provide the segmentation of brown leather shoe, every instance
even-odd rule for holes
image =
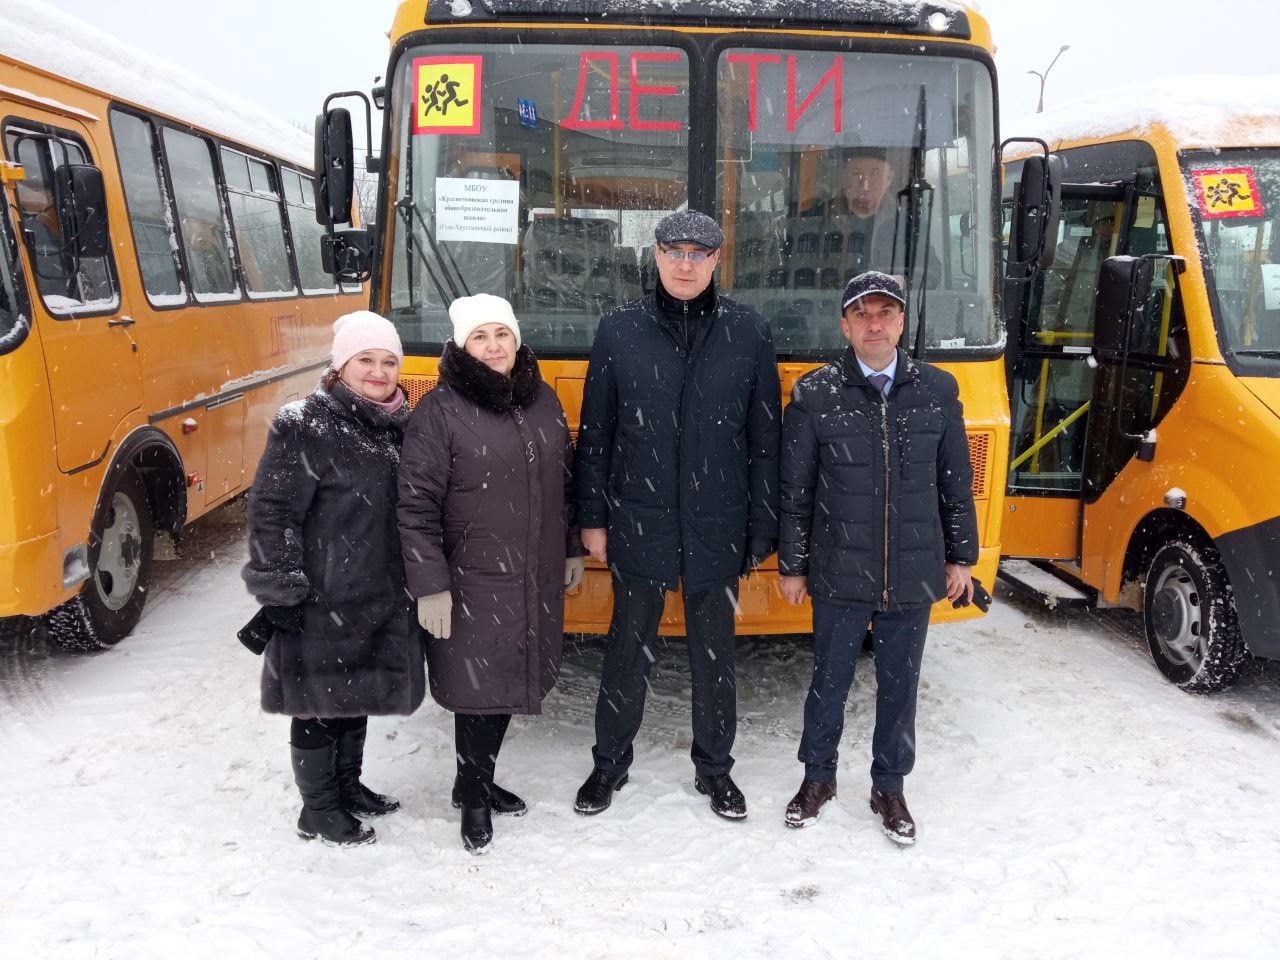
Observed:
[[[788,827],[803,828],[817,822],[823,806],[836,796],[836,785],[835,781],[823,782],[805,779],[796,794],[787,806],[784,821]]]
[[[910,845],[915,843],[917,836],[915,823],[905,803],[903,792],[885,792],[873,790],[870,796],[870,809],[881,816],[883,833],[891,840],[902,845]]]

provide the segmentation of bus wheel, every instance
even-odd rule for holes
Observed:
[[[1244,650],[1229,580],[1217,551],[1212,546],[1204,547],[1185,542],[1171,542],[1156,552],[1148,569],[1144,593],[1143,615],[1146,638],[1157,668],[1171,681],[1188,692],[1213,692],[1234,682],[1244,662]]]
[[[111,647],[130,633],[140,618],[150,580],[155,540],[148,500],[141,480],[134,468],[124,468],[117,474],[115,482],[93,523],[89,551],[91,575],[78,596],[50,612],[46,617],[49,636],[58,645],[71,650],[86,651]]]

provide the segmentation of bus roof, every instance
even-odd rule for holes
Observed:
[[[1178,77],[1106,89],[1065,102],[1061,106],[1002,125],[1006,136],[1037,137],[1046,141],[1052,149],[1075,142],[1143,136],[1155,128],[1163,128],[1180,149],[1258,146],[1280,146],[1280,76],[1203,75]]]
[[[312,136],[229,94],[167,61],[137,50],[78,19],[37,0],[4,0],[0,15],[0,56],[25,64],[116,99],[156,112],[265,151],[309,169],[313,165]]]
[[[775,26],[840,25],[849,29],[915,34],[971,40],[970,13],[964,5],[946,0],[426,0],[414,0],[404,5],[425,10],[424,22],[437,23],[467,21],[600,19],[617,18],[647,24],[723,25],[725,18],[744,24],[770,23]]]

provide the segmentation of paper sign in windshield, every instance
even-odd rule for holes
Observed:
[[[436,178],[436,218],[437,236],[440,241],[497,243],[515,245],[518,241],[519,181],[457,178]]]
[[[413,62],[414,87],[417,97],[413,126],[413,134],[451,134],[474,135],[480,133],[483,59],[478,56],[441,56],[416,58]]]
[[[1255,217],[1264,215],[1264,207],[1253,169],[1248,167],[1195,170],[1192,174],[1203,219],[1216,219],[1238,217]]]

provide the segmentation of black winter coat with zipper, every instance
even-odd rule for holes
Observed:
[[[850,347],[840,358],[798,380],[785,415],[781,487],[780,573],[807,577],[809,591],[815,598],[836,603],[869,603],[882,610],[930,605],[945,595],[945,563],[974,564],[978,558],[976,515],[972,494],[972,470],[956,380],[950,374],[898,352],[896,377],[887,398],[865,378]]]
[[[777,539],[781,387],[769,325],[754,310],[709,290],[699,298],[680,302],[659,288],[654,294],[627,304],[603,316],[594,343],[585,386],[577,453],[577,495],[581,528],[608,528],[608,565],[622,578],[653,582],[672,590],[682,580],[686,594],[737,581],[749,538]]]

